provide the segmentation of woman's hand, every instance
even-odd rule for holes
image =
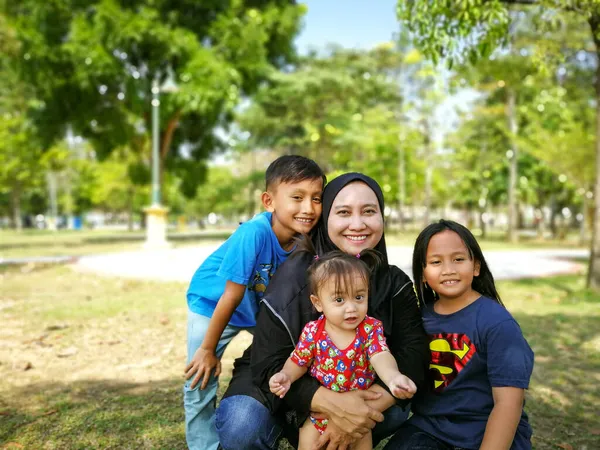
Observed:
[[[186,379],[189,379],[195,375],[190,387],[193,389],[198,383],[203,376],[202,383],[200,387],[201,390],[205,389],[207,385],[212,371],[214,370],[214,376],[217,377],[221,374],[221,364],[219,359],[214,352],[210,352],[199,347],[191,361],[185,368]]]
[[[376,423],[383,421],[383,414],[379,411],[366,403],[368,401],[377,400],[383,394],[369,391],[358,390],[341,393],[332,392],[325,388],[319,388],[313,399],[314,409],[318,412],[322,412],[329,420],[328,428],[331,423],[343,433],[348,434],[353,440],[357,440],[361,438],[374,427]]]
[[[325,449],[328,450],[346,450],[351,448],[352,445],[359,440],[357,439],[339,429],[335,424],[329,421],[326,430],[314,444],[313,446],[313,450]]]

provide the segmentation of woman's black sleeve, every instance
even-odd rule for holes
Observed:
[[[430,357],[429,346],[429,340],[424,330],[422,319],[412,282],[408,280],[392,300],[392,327],[391,340],[388,344],[398,364],[400,371],[414,382],[419,390],[424,388]]]
[[[283,323],[265,304],[261,302],[257,320],[252,347],[251,370],[254,383],[268,400],[270,409],[273,413],[279,408],[281,401],[285,402],[286,410],[296,410],[302,424],[310,412],[310,406],[315,392],[320,386],[319,382],[308,374],[293,383],[283,401],[271,393],[268,384],[271,376],[280,371],[294,349],[290,335]]]

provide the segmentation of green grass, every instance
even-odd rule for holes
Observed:
[[[36,266],[35,270],[26,272],[14,267],[0,271],[0,448],[62,449],[119,448],[185,449],[181,391],[185,353],[186,312],[183,283],[160,283],[112,278],[77,272],[68,266]],[[536,363],[526,406],[534,431],[535,449],[556,449],[558,445],[568,444],[574,449],[600,449],[600,428],[597,418],[600,414],[600,296],[586,291],[581,276],[572,275],[543,279],[499,283],[500,291],[509,309],[516,317],[536,354]],[[237,337],[225,354],[222,387],[230,380],[232,361],[249,342],[249,334]],[[24,371],[28,363],[34,367]]]

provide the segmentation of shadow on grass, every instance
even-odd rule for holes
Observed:
[[[600,338],[600,317],[596,315],[588,316],[560,314],[538,315],[516,313],[515,317],[521,326],[528,341],[535,353],[535,366],[526,406],[534,431],[534,449],[553,449],[559,444],[569,444],[575,449],[585,449],[600,448],[600,432],[598,422],[600,414],[600,392],[598,388],[600,381],[600,354],[597,349]]]
[[[187,448],[185,443],[181,387],[182,383],[180,379],[140,384],[111,381],[82,381],[66,383],[34,384],[10,391],[9,398],[0,398],[0,442],[6,444],[13,442],[28,448],[67,448],[71,449],[108,448],[122,448],[183,449]]]

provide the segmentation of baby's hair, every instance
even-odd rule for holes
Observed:
[[[355,255],[350,254],[337,250],[328,252],[323,255],[318,255],[315,250],[310,239],[305,236],[298,240],[298,244],[295,253],[300,254],[307,253],[313,257],[312,262],[307,271],[310,290],[312,294],[317,295],[319,290],[331,277],[335,277],[336,290],[342,285],[347,287],[353,284],[355,275],[359,275],[368,287],[371,273],[375,270],[382,260],[381,256],[376,250],[370,249],[366,249]]]
[[[416,240],[413,255],[413,262],[412,266],[414,283],[417,287],[417,296],[421,307],[425,304],[434,302],[437,298],[435,292],[424,282],[423,275],[425,266],[427,262],[426,258],[428,245],[432,237],[441,232],[447,230],[455,232],[461,239],[465,245],[469,253],[470,258],[480,264],[479,275],[474,277],[472,283],[472,289],[481,294],[492,299],[496,300],[499,304],[503,305],[499,295],[496,289],[493,276],[486,262],[481,249],[476,239],[470,230],[457,222],[441,219],[439,222],[433,223],[426,227],[419,235]]]

